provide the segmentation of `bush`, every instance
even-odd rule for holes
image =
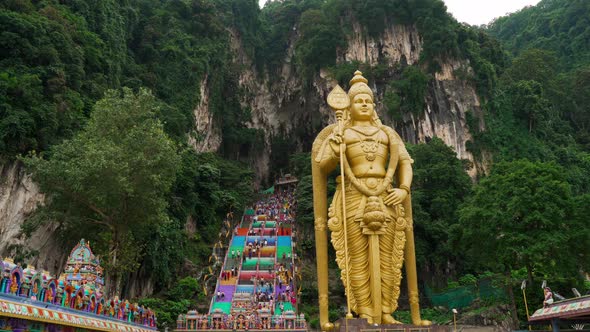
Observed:
[[[463,286],[475,286],[477,283],[477,279],[474,275],[470,274],[467,274],[459,278],[459,284]]]

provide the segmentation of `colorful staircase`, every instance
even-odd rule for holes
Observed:
[[[209,314],[220,313],[238,315],[242,313],[250,313],[262,310],[269,310],[274,319],[280,319],[284,312],[297,313],[296,290],[294,271],[294,257],[291,221],[293,216],[286,199],[281,199],[281,192],[258,202],[254,208],[246,210],[239,226],[235,230],[229,246],[210,306]]]

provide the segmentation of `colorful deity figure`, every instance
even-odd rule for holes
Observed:
[[[103,306],[101,301],[99,301],[97,307],[97,311],[96,309],[97,314],[101,315],[105,314],[103,312]]]
[[[125,300],[124,302],[123,313],[123,317],[120,319],[123,319],[129,321],[129,317],[131,314],[130,305],[128,300]]]
[[[89,308],[88,308],[90,312],[94,312],[94,311],[96,307],[95,301],[94,299],[90,301],[89,302]]]
[[[16,275],[16,273],[12,274],[11,280],[10,293],[13,294],[17,294],[17,292],[19,287]]]
[[[148,325],[154,327],[155,325],[155,317],[151,309],[148,306]]]
[[[72,304],[74,295],[73,293],[75,289],[74,286],[72,286],[70,282],[67,282],[67,283],[64,289],[65,294],[64,298],[64,306],[68,306],[73,307],[73,302]]]
[[[77,293],[79,294],[75,296],[74,303],[74,308],[78,310],[81,310],[83,307],[83,298],[81,293]]]
[[[124,319],[125,309],[125,302],[121,301],[119,302],[119,306],[117,314],[117,318],[122,320]]]
[[[140,323],[141,321],[141,307],[137,304],[139,303],[135,303],[135,307],[134,320],[135,323]]]
[[[51,303],[53,303],[54,295],[54,290],[52,288],[48,288],[46,293],[46,297],[45,301]]]
[[[550,288],[549,287],[545,287],[544,290],[544,296],[543,307],[545,308],[549,306],[554,303],[553,294]]]
[[[113,301],[108,301],[105,308],[105,316],[107,316],[111,317],[115,316],[115,310],[113,305]]]
[[[137,318],[139,315],[139,307],[137,303],[134,303],[130,304],[130,314],[129,321],[132,322],[137,322]]]

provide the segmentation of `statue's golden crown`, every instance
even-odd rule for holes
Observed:
[[[363,93],[369,94],[371,97],[371,99],[375,99],[373,93],[369,86],[367,85],[368,81],[365,77],[363,77],[361,71],[357,70],[354,74],[354,76],[350,81],[350,87],[348,91],[348,95],[351,100],[357,95]]]

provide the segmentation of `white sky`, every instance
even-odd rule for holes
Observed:
[[[514,12],[526,6],[536,4],[541,0],[443,0],[447,6],[447,10],[460,22],[464,22],[473,25],[479,25],[488,23],[495,18]],[[259,0],[261,8],[267,0]]]
[[[459,22],[464,22],[473,25],[487,24],[495,18],[511,13],[530,5],[535,5],[540,1],[538,0],[462,0],[443,0],[447,7],[447,11],[453,15]]]

